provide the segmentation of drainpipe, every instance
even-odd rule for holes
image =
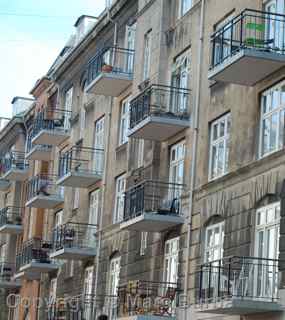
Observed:
[[[104,168],[102,198],[101,196],[102,201],[98,231],[98,242],[97,249],[96,262],[96,266],[94,290],[95,303],[93,306],[93,316],[95,320],[96,312],[96,298],[98,290],[98,279],[99,273],[100,255],[102,239],[103,231],[103,217],[105,200],[105,196],[106,184],[108,168],[109,150],[109,144],[111,132],[111,112],[113,103],[113,99],[110,99],[110,109],[108,115],[108,130],[107,141],[105,141],[106,150],[105,155],[104,164]]]
[[[193,123],[194,131],[193,143],[191,168],[190,177],[190,183],[189,206],[189,213],[187,225],[187,252],[185,273],[184,292],[184,296],[187,297],[187,305],[188,303],[188,297],[187,295],[188,291],[189,267],[189,262],[191,246],[190,245],[193,207],[194,193],[196,178],[197,155],[197,151],[199,128],[199,111],[201,94],[200,90],[201,86],[201,73],[202,69],[203,49],[204,20],[205,14],[205,0],[201,0],[200,25],[198,55],[198,66],[197,79],[196,96],[194,110],[194,119]],[[187,312],[185,309],[184,319],[187,320]]]

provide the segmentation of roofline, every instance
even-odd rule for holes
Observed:
[[[20,99],[29,101],[33,101],[31,102],[35,101],[35,99],[27,97],[20,96],[17,96],[13,97],[13,98],[11,102],[12,105],[16,100]]]
[[[77,27],[81,19],[82,20],[84,18],[88,18],[98,20],[99,18],[94,16],[88,15],[82,15],[80,16],[79,16],[74,25],[76,27]]]

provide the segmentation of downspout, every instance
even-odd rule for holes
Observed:
[[[192,153],[192,157],[190,177],[190,183],[189,206],[189,210],[187,236],[187,252],[185,272],[184,293],[184,297],[187,297],[187,305],[188,303],[188,298],[187,293],[188,293],[189,267],[189,263],[191,247],[190,245],[193,207],[195,185],[196,179],[197,153],[198,140],[199,128],[199,111],[201,94],[200,90],[201,86],[201,73],[202,69],[203,47],[204,21],[205,13],[205,0],[201,0],[200,24],[198,55],[198,67],[197,78],[196,97],[194,109],[194,119],[193,124],[194,132]],[[187,309],[185,309],[184,315],[184,319],[187,320]]]
[[[96,298],[98,290],[98,279],[99,273],[100,255],[102,239],[103,231],[103,217],[105,200],[105,196],[106,184],[108,168],[109,150],[109,144],[111,132],[111,112],[113,103],[113,99],[110,99],[110,109],[108,115],[108,131],[107,140],[105,144],[106,148],[104,163],[104,169],[102,195],[101,200],[102,198],[102,202],[100,213],[100,217],[98,231],[98,243],[97,247],[96,264],[95,280],[94,287],[94,292],[95,302],[93,306],[93,314],[94,320],[97,315],[96,314]]]

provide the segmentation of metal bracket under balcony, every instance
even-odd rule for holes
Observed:
[[[152,85],[137,97],[130,102],[130,126],[128,134],[130,137],[148,140],[164,141],[175,135],[179,132],[189,127],[189,120],[190,116],[188,111],[189,103],[190,91],[186,89],[171,87],[160,85]]]
[[[122,48],[114,47],[108,47],[100,51],[90,62],[88,68],[88,84],[86,90],[86,92],[98,95],[102,95],[106,96],[117,97],[132,84],[133,78],[134,55],[134,51]]]
[[[24,209],[17,207],[6,207],[0,210],[0,233],[8,234],[17,235],[21,234],[23,232],[22,217],[22,210]]]
[[[50,257],[55,259],[74,260],[79,260],[91,258],[96,256],[97,252],[97,240],[96,235],[97,231],[97,227],[96,225],[77,223],[68,223],[54,229],[52,236],[53,240],[53,251],[50,255]]]
[[[285,43],[283,35],[285,24],[285,15],[246,9],[224,26],[212,35],[212,62],[208,77],[211,80],[248,86],[252,86],[259,82],[285,65]],[[271,30],[272,24],[275,27]]]
[[[60,186],[57,186],[55,182],[56,178],[55,176],[46,176],[41,175],[34,177],[28,181],[27,188],[27,197],[26,206],[28,207],[35,208],[52,209],[64,202],[64,188]]]
[[[35,121],[33,132],[33,136],[31,140],[31,144],[44,145],[50,145],[57,146],[64,142],[64,141],[70,137],[70,126],[71,112],[66,110],[54,109],[47,109],[40,113]]]
[[[104,163],[104,150],[84,147],[74,146],[68,150],[60,152],[59,163],[59,177],[57,181],[57,185],[72,187],[77,188],[87,188],[101,180],[102,178]]]
[[[51,159],[51,153],[52,149],[51,146],[37,145],[33,145],[29,151],[27,152],[26,157],[27,160],[33,160],[46,161],[50,161]]]
[[[2,159],[1,160],[1,164],[2,178],[6,180],[13,181],[23,181],[27,180],[29,173],[29,164],[27,160],[25,158],[25,154],[26,153],[22,152],[11,151],[8,155]]]
[[[129,189],[125,194],[125,201],[124,218],[120,225],[121,229],[140,231],[161,232],[184,223],[184,219],[181,211],[181,196],[183,189],[183,185],[154,181],[146,181]]]
[[[222,260],[210,262],[201,266],[200,275],[200,284],[198,302],[195,306],[196,311],[199,312],[211,314],[242,315],[271,312],[279,312],[284,309],[279,302],[279,277],[278,260],[265,259],[250,257],[230,257]]]

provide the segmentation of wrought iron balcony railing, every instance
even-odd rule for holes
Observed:
[[[171,317],[175,315],[176,309],[179,305],[179,294],[180,290],[177,283],[159,282],[144,281],[138,280],[140,281],[130,281],[127,285],[118,287],[119,309],[119,314],[126,316],[143,315],[166,316]]]
[[[97,244],[97,226],[89,224],[71,222],[59,226],[54,229],[52,235],[53,251],[55,255],[57,251],[60,251],[64,259],[71,255],[71,258],[77,257],[78,258],[87,256],[93,256],[96,254]]]
[[[40,264],[53,264],[54,262],[49,258],[49,254],[52,248],[52,244],[51,242],[36,238],[33,238],[23,243],[21,248],[16,257],[16,271],[21,271],[20,269],[24,266],[34,262]]]
[[[8,262],[4,261],[0,261],[0,289],[1,287],[1,283],[5,283],[14,282],[13,278],[15,273],[16,268],[15,263]]]
[[[64,188],[60,186],[57,186],[56,183],[57,176],[53,175],[38,175],[34,177],[33,177],[28,181],[27,186],[27,203],[33,199],[36,198],[43,198],[47,201],[50,199],[58,202],[63,201],[64,195]]]
[[[132,76],[133,72],[134,64],[134,50],[132,50],[116,47],[106,47],[101,50],[89,63],[88,68],[88,84],[90,84],[102,73],[118,74],[121,75]]]
[[[11,170],[24,171],[29,168],[29,163],[25,158],[25,153],[23,152],[15,151],[11,151],[8,155],[3,157],[0,161],[1,174],[2,176],[6,174]]]
[[[0,211],[0,229],[5,225],[17,225],[21,226],[22,225],[23,213],[23,208],[19,207],[11,206],[7,206],[9,207],[2,208]]]
[[[145,213],[151,213],[165,215],[179,216],[182,214],[181,205],[181,201],[180,199],[185,185],[158,181],[147,180],[142,183],[138,184],[126,191],[125,196],[124,221],[126,221],[137,217]]]
[[[285,27],[285,15],[275,13],[246,9],[242,13],[235,17],[212,35],[211,39],[212,45],[212,51],[211,68],[214,68],[225,61],[225,60],[238,53],[242,49],[249,49],[266,52],[272,52],[284,55],[285,51],[284,29]]]
[[[276,302],[279,298],[279,277],[278,260],[258,258],[254,257],[231,257],[207,263],[201,266],[199,284],[199,294],[197,298],[197,304],[201,305],[219,302],[231,299],[244,299],[265,302]]]
[[[154,116],[167,118],[172,119],[189,119],[189,112],[190,90],[187,89],[161,85],[152,85],[144,91],[130,102],[130,129],[132,129],[141,122],[148,117],[153,115]]]
[[[35,120],[33,128],[33,137],[34,137],[42,130],[57,131],[61,131],[65,132],[69,130],[70,128],[70,121],[72,113],[71,111],[63,109],[49,108],[47,108],[40,112],[39,112]]]
[[[32,141],[36,134],[36,132],[35,130],[31,130],[28,135],[27,137],[26,150],[26,157],[33,149],[37,148],[38,150],[42,150],[44,152],[51,152],[52,148],[52,146],[50,145],[36,145],[32,143]]]
[[[104,166],[104,149],[97,149],[78,146],[74,146],[68,150],[64,150],[60,151],[58,172],[59,180],[68,176],[71,182],[63,181],[62,185],[67,185],[72,184],[69,186],[76,186],[81,187],[81,185],[76,185],[76,183],[81,184],[88,187],[90,183],[91,184],[95,182],[102,177]],[[83,181],[85,177],[86,181]]]

